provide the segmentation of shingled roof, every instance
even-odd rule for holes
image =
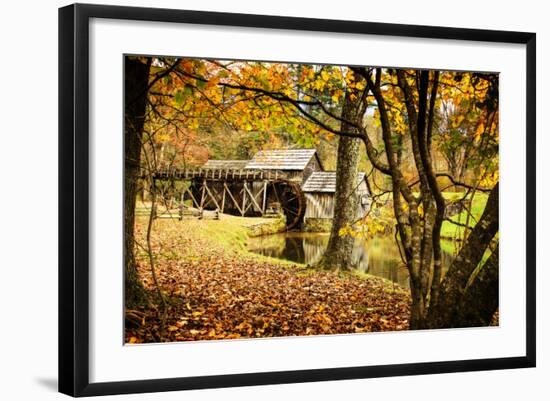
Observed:
[[[336,172],[322,172],[318,171],[312,173],[302,187],[303,192],[315,192],[334,193],[336,189]],[[358,186],[365,177],[365,172],[358,172],[357,177],[357,184]]]
[[[247,169],[283,170],[303,170],[314,156],[315,158],[316,150],[314,149],[287,149],[285,150],[266,150],[257,152],[254,157],[250,160],[246,166]]]
[[[202,167],[208,169],[244,169],[249,161],[250,160],[208,160],[206,164]]]

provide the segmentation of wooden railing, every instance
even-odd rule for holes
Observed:
[[[218,180],[223,181],[236,180],[240,181],[259,180],[266,180],[271,181],[284,180],[288,178],[287,173],[279,170],[263,170],[241,169],[222,168],[220,169],[208,169],[204,168],[196,169],[182,169],[172,168],[170,169],[160,170],[152,176],[156,179],[163,180],[168,180],[172,179],[181,180],[199,178],[210,180]]]

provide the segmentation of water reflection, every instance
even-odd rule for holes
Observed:
[[[321,257],[328,244],[329,234],[323,233],[289,232],[278,234],[249,238],[248,249],[253,252],[267,256],[312,265],[316,263]],[[353,250],[352,259],[355,268],[363,272],[388,279],[405,287],[409,287],[407,270],[400,258],[399,251],[394,239],[390,237],[377,237],[368,241],[357,239]],[[451,262],[451,255],[443,253],[443,269]]]

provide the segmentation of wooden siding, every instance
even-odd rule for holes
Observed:
[[[333,218],[334,214],[334,193],[305,193],[306,203],[306,211],[304,217],[305,219],[312,218]],[[356,218],[362,218],[368,210],[369,206],[369,202],[362,202],[362,197],[366,195],[366,191],[364,194],[356,194],[360,197],[357,209]]]
[[[334,213],[334,194],[315,193],[317,194],[309,193],[305,193],[306,203],[306,207],[305,218],[332,218]]]
[[[299,170],[300,171],[285,171],[286,175],[286,179],[290,180],[291,181],[301,183],[303,179],[303,171]]]
[[[314,171],[302,186],[306,200],[306,212],[304,218],[316,219],[333,218],[334,214],[334,196],[336,189],[336,172]],[[370,205],[370,199],[368,189],[365,180],[365,173],[359,171],[357,179],[358,184],[356,188],[355,194],[359,199],[359,203],[357,209],[356,218],[360,218],[364,216]]]

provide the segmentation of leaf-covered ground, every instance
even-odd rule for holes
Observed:
[[[409,301],[408,292],[382,279],[316,270],[259,256],[246,251],[246,230],[243,226],[253,220],[224,215],[221,221],[177,220],[155,220],[153,243],[156,259],[156,270],[159,282],[168,303],[162,334],[162,341],[172,341],[352,333],[408,329]],[[160,341],[161,322],[160,311],[152,305],[128,312],[126,339],[130,343]],[[146,253],[138,247],[139,272],[146,288],[154,294],[154,285]],[[137,224],[138,240],[144,246],[145,218],[139,218]]]

